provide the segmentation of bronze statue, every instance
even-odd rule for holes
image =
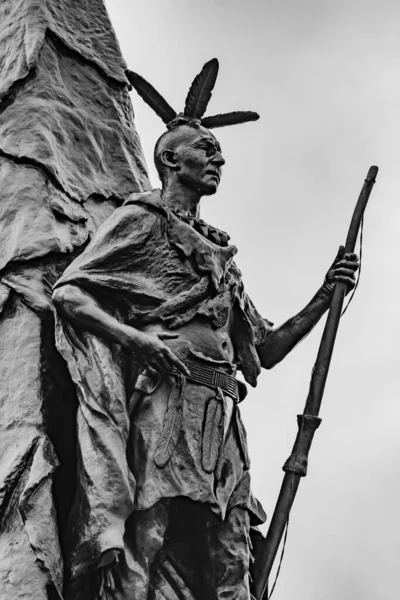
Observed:
[[[251,492],[248,451],[239,406],[247,394],[246,386],[235,378],[239,370],[248,384],[255,387],[261,368],[270,369],[281,360],[307,335],[329,307],[335,281],[345,282],[348,291],[354,287],[358,261],[355,254],[345,254],[342,247],[316,295],[302,311],[277,328],[259,314],[244,289],[241,274],[233,259],[237,251],[226,233],[208,225],[200,217],[201,196],[217,193],[224,161],[220,145],[209,129],[257,119],[256,113],[241,112],[204,118],[219,69],[215,58],[204,66],[189,91],[184,112],[178,115],[154,89],[137,74],[127,73],[132,84],[169,127],[156,144],[155,161],[163,189],[134,194],[103,223],[84,252],[69,266],[55,287],[53,297],[58,313],[57,346],[67,363],[79,397],[77,428],[79,461],[77,492],[68,530],[69,578],[68,600],[182,599],[251,600],[252,540],[257,540],[257,525],[266,520],[264,511]]]

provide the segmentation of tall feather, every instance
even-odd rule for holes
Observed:
[[[215,57],[204,65],[201,72],[195,78],[189,90],[185,103],[184,116],[196,118],[200,118],[204,115],[211,97],[213,88],[214,88],[218,73],[219,65],[218,61]]]
[[[178,115],[173,109],[154,87],[138,74],[129,70],[125,72],[128,79],[131,84],[142,98],[167,125],[172,120]]]
[[[221,447],[223,440],[224,426],[223,417],[224,419],[223,398],[222,393],[218,389],[218,395],[214,398],[210,399],[207,405],[204,421],[202,447],[202,465],[204,470],[208,473],[212,473],[216,467],[220,452]]]
[[[259,116],[257,113],[249,111],[237,111],[233,112],[207,117],[201,120],[201,124],[205,127],[209,129],[233,125],[258,120]]]
[[[171,457],[177,443],[182,424],[183,414],[183,403],[184,393],[186,385],[186,381],[184,377],[179,375],[177,384],[172,389],[168,402],[168,407],[164,417],[163,428],[154,455],[154,461],[157,467],[162,468],[166,465]]]

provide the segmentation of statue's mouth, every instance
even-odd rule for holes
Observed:
[[[205,173],[216,178],[219,184],[220,180],[220,174],[216,171],[210,171],[212,170],[208,171]]]

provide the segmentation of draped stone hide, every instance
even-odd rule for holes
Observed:
[[[2,0],[0,4],[0,429],[0,598],[11,600],[46,600],[63,597],[63,530],[74,492],[75,470],[75,392],[62,359],[55,350],[51,287],[74,257],[81,251],[99,225],[132,193],[148,188],[147,171],[135,124],[124,71],[126,67],[102,0]]]

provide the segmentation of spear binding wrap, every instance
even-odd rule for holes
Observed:
[[[291,455],[283,467],[285,473],[280,492],[266,538],[256,559],[253,572],[254,584],[253,592],[257,600],[262,600],[266,590],[270,573],[282,538],[287,524],[289,515],[301,478],[307,474],[308,455],[315,430],[319,427],[321,420],[318,416],[320,408],[344,301],[347,286],[341,281],[336,284],[311,379],[309,391],[303,414],[298,416],[298,432]],[[362,218],[379,169],[373,165],[369,170],[353,214],[345,245],[345,253],[352,253],[354,250]]]

